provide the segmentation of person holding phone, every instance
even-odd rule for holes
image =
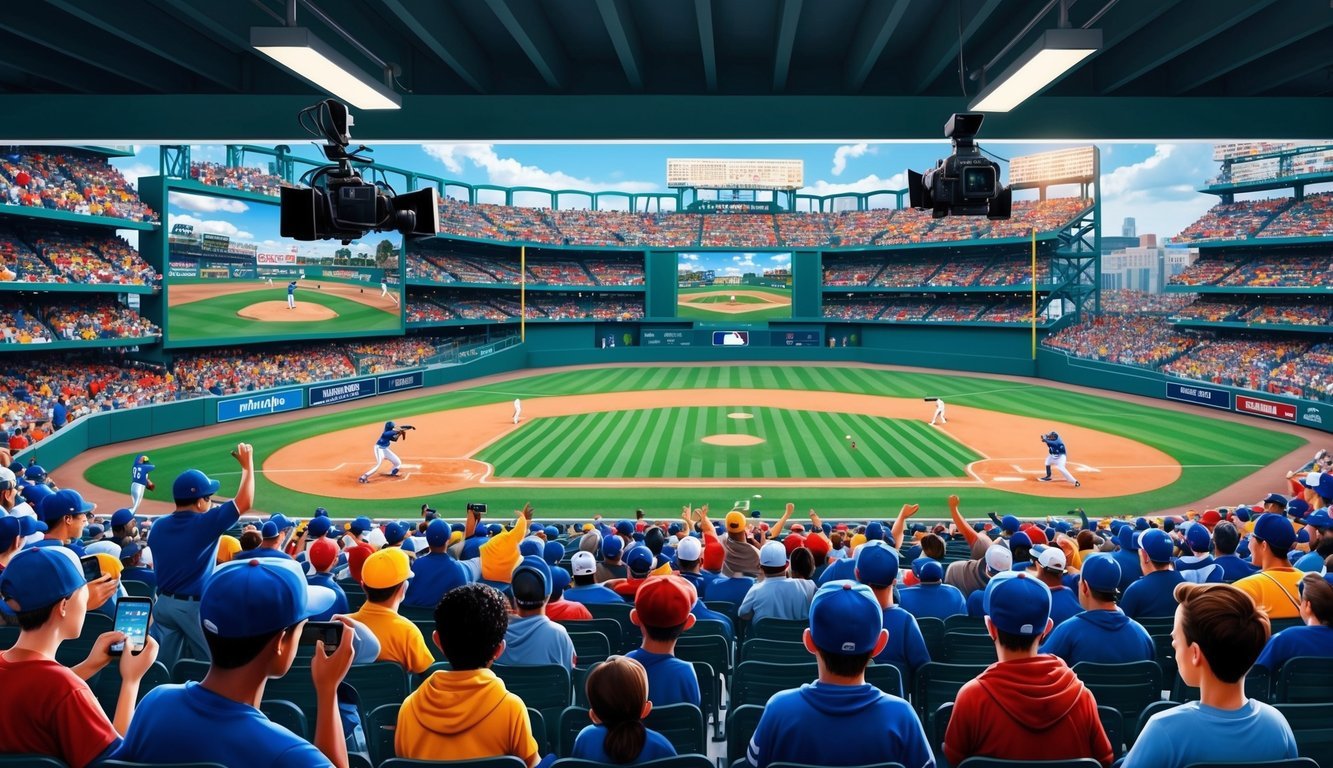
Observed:
[[[38,548],[57,547],[68,548],[78,559],[88,555],[79,542],[84,530],[87,526],[90,514],[96,505],[85,501],[79,493],[70,488],[43,496],[40,506],[40,516],[48,526],[44,539],[31,546]],[[89,591],[88,610],[98,610],[119,591],[119,582],[113,575],[100,572],[88,581]]]
[[[118,664],[122,682],[113,720],[108,720],[85,681],[110,662],[110,645],[126,640],[122,632],[105,633],[98,638],[88,660],[71,670],[54,659],[61,642],[79,637],[84,623],[90,592],[78,559],[64,546],[27,549],[13,558],[0,577],[0,596],[18,616],[20,635],[13,648],[0,654],[0,690],[24,693],[0,697],[0,753],[29,753],[55,756],[73,768],[80,768],[110,756],[121,745],[121,736],[131,725],[141,680],[158,656],[156,642],[146,637],[140,653],[122,653]]]
[[[158,595],[154,633],[162,647],[163,662],[170,668],[182,655],[182,650],[188,645],[194,659],[209,659],[209,651],[200,624],[200,598],[215,564],[220,537],[251,508],[254,496],[253,447],[241,442],[232,453],[241,468],[241,478],[235,497],[230,501],[214,507],[212,498],[220,488],[220,483],[196,469],[186,470],[174,480],[172,492],[176,507],[172,514],[158,518],[150,530],[147,542],[153,553]]]

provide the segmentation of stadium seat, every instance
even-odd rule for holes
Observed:
[[[585,666],[576,666],[571,673],[571,683],[573,691],[572,701],[574,706],[585,707],[589,706],[586,691],[586,683],[587,677],[591,670],[599,666],[600,662]]]
[[[722,621],[714,619],[698,619],[692,627],[684,632],[683,636],[688,637],[713,635],[727,638],[727,632],[725,624]]]
[[[754,623],[749,634],[749,638],[758,638],[796,642],[803,641],[804,632],[809,626],[808,620],[791,620],[766,618]]]
[[[644,721],[647,727],[663,735],[675,748],[678,754],[706,754],[708,749],[706,722],[703,714],[698,707],[688,703],[679,703],[658,707],[654,707]]]
[[[698,661],[691,661],[700,690],[700,699],[706,727],[709,717],[713,718],[715,732],[714,741],[721,741],[724,737],[722,732],[721,713],[721,681],[709,663]]]
[[[342,682],[356,691],[359,710],[364,721],[368,714],[378,706],[391,703],[401,703],[408,694],[407,677],[402,667],[393,662],[375,662],[375,663],[351,666]],[[305,678],[306,682],[313,684],[307,671]]]
[[[402,758],[392,758],[381,763],[378,768],[515,768],[527,768],[526,763],[520,758],[506,755],[472,760],[450,761],[440,761],[414,760]]]
[[[1320,703],[1329,701],[1330,693],[1333,689],[1333,671],[1326,658],[1316,657],[1297,657],[1286,660],[1279,672],[1277,678],[1275,702],[1282,703]]]
[[[779,762],[769,764],[770,768],[822,768],[819,766],[796,763]],[[884,763],[876,763],[870,766],[862,766],[858,768],[904,768],[901,763],[893,762],[888,762]]]
[[[1314,760],[1323,766],[1333,766],[1333,703],[1281,703],[1274,705],[1287,721],[1295,735],[1300,755]]]
[[[116,706],[121,688],[122,680],[117,663],[112,662],[97,673],[89,683],[95,695],[109,719],[114,719]],[[170,673],[162,662],[154,662],[149,668],[140,682],[137,701],[142,701],[143,697],[155,687],[173,682]]]
[[[943,640],[943,652],[941,660],[947,663],[968,664],[989,664],[998,661],[998,656],[994,642],[988,634],[975,634],[970,632],[946,631]]]
[[[183,659],[176,662],[172,669],[171,679],[173,684],[183,684],[187,682],[199,682],[203,680],[209,669],[209,662],[192,659]]]
[[[763,661],[775,663],[789,663],[801,661],[813,661],[814,657],[805,646],[803,642],[798,642],[751,637],[739,646],[738,663],[749,661]]]
[[[717,768],[706,755],[698,754],[681,754],[674,757],[665,758],[636,764],[640,768]],[[551,768],[606,768],[606,764],[571,758],[564,758],[554,762]],[[435,765],[457,765],[449,762]]]
[[[621,640],[619,653],[625,653],[637,648],[641,643],[642,637],[640,629],[630,621],[630,612],[633,607],[628,604],[590,604],[586,606],[594,618],[615,620],[621,628]]]
[[[737,627],[739,623],[738,610],[738,604],[728,601],[713,601],[705,600],[704,605],[708,609],[726,616],[731,620],[733,627]]]
[[[432,608],[405,606],[399,605],[398,612],[400,616],[414,622],[427,622],[433,627],[435,622],[434,617],[434,609]]]
[[[1043,761],[1017,760],[1006,760],[981,756],[967,758],[955,768],[1100,768],[1100,763],[1096,760],[1089,758],[1082,758],[1065,760]]]
[[[1147,630],[1149,634],[1154,636],[1163,635],[1169,637],[1173,629],[1174,623],[1174,616],[1168,617],[1143,617],[1135,620]]]
[[[958,615],[948,617],[944,621],[945,632],[968,632],[976,634],[988,634],[985,627],[984,618]]]
[[[313,738],[314,734],[310,728],[305,714],[296,705],[289,701],[273,699],[264,699],[259,708],[269,720],[308,740]]]
[[[764,709],[763,705],[736,705],[734,701],[726,720],[726,740],[727,744],[726,755],[726,762],[728,766],[739,760],[745,760],[749,743],[763,714]]]
[[[447,660],[442,649],[433,641],[433,634],[435,630],[435,624],[433,620],[431,621],[413,621],[413,623],[422,633],[426,645],[431,653],[433,658],[438,662]]]
[[[933,617],[918,617],[916,620],[927,649],[943,648],[943,639],[946,631],[943,619]]]
[[[559,757],[566,757],[571,755],[576,738],[583,728],[591,724],[589,708],[582,706],[571,706],[564,709],[559,715],[555,753]]]
[[[932,730],[927,734],[930,741],[931,748],[935,756],[937,768],[950,768],[944,754],[943,745],[954,706],[952,701],[939,706],[934,714]]]
[[[515,694],[529,707],[539,710],[546,722],[548,743],[556,741],[556,735],[550,731],[558,723],[561,711],[572,704],[571,693],[571,680],[569,671],[560,665],[521,666],[496,664],[490,669],[503,680],[508,691]]]
[[[55,656],[57,662],[65,666],[72,667],[86,660],[100,635],[113,630],[114,623],[112,618],[102,613],[87,612],[82,630],[78,638],[63,641],[58,647]]]
[[[867,683],[872,685],[884,692],[901,698],[905,698],[903,679],[903,675],[900,669],[895,665],[888,663],[881,664],[872,662],[865,670],[865,678]]]
[[[1155,661],[1141,661],[1117,664],[1104,664],[1089,662],[1081,662],[1073,666],[1074,673],[1092,693],[1099,705],[1112,707],[1121,713],[1125,723],[1137,723],[1141,713],[1146,706],[1161,699],[1162,686],[1161,671]]]
[[[527,707],[530,730],[538,746],[538,755],[545,755],[551,753],[551,738],[549,729],[544,716],[540,711],[532,707]]]
[[[144,582],[133,580],[122,580],[121,585],[126,591],[129,596],[138,597],[147,597],[156,599],[156,588]]]
[[[396,725],[401,703],[383,704],[373,709],[365,719],[366,738],[369,749],[371,761],[374,765],[380,765],[383,761],[396,756],[395,749]]]
[[[349,768],[376,768],[368,756],[359,752],[348,751],[348,762]]]
[[[1125,719],[1119,711],[1110,706],[1100,705],[1097,708],[1099,719],[1112,747],[1114,758],[1118,759],[1123,756],[1127,748],[1125,736]]]
[[[733,706],[749,704],[765,705],[774,694],[811,682],[818,677],[818,668],[815,662],[785,664],[755,661],[746,661],[736,666],[733,678],[730,701]]]
[[[1270,620],[1270,632],[1273,636],[1286,629],[1305,625],[1303,620],[1297,617],[1279,618]]]
[[[7,650],[13,646],[17,641],[20,631],[19,626],[0,626],[0,651]]]
[[[1320,764],[1306,756],[1284,760],[1260,762],[1216,763],[1198,763],[1190,764],[1185,768],[1320,768]]]
[[[674,655],[678,658],[689,661],[701,661],[710,665],[716,673],[726,678],[732,674],[731,649],[725,638],[718,635],[691,636],[687,634],[678,639],[675,648]]]
[[[928,733],[932,732],[934,715],[941,705],[953,701],[961,687],[982,673],[988,665],[980,664],[950,664],[939,662],[928,662],[916,670],[913,683],[912,703]]]
[[[563,620],[555,622],[565,627],[568,632],[598,632],[606,636],[610,647],[616,653],[620,653],[623,646],[623,631],[620,624],[617,620],[609,618],[594,618],[590,620]]]
[[[610,642],[606,636],[599,632],[587,632],[569,631],[569,636],[574,646],[576,658],[580,664],[588,664],[603,661],[611,654]]]

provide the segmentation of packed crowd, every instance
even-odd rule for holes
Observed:
[[[1234,271],[1247,261],[1249,257],[1238,255],[1226,255],[1216,257],[1200,258],[1181,272],[1170,277],[1168,281],[1169,285],[1199,286],[1215,284]]]
[[[258,167],[248,166],[235,167],[211,162],[190,162],[190,174],[192,179],[206,185],[278,197],[283,186],[294,186],[280,177]]]
[[[310,517],[257,513],[255,449],[239,442],[226,484],[192,468],[169,479],[175,512],[153,518],[135,512],[143,492],[109,516],[20,461],[0,470],[0,591],[6,597],[0,679],[26,695],[0,698],[0,754],[48,754],[75,768],[108,760],[318,768],[388,760],[455,761],[511,756],[527,768],[546,768],[563,756],[601,765],[639,765],[683,753],[708,758],[706,726],[727,711],[728,761],[748,766],[956,765],[977,756],[1018,764],[1084,759],[1106,768],[1187,768],[1199,764],[1264,765],[1325,744],[1324,723],[1287,722],[1292,691],[1271,682],[1333,657],[1333,518],[1333,465],[1321,450],[1298,478],[1253,503],[1160,517],[1090,519],[1082,510],[1030,520],[994,513],[968,520],[956,495],[927,523],[918,503],[904,504],[893,521],[824,521],[814,509],[796,519],[794,502],[773,523],[741,507],[720,514],[691,504],[669,519],[590,517],[571,526],[538,521],[531,503],[499,521],[474,507],[452,524],[426,504],[409,518],[334,520],[322,506]],[[151,626],[141,635],[83,630],[88,612],[114,613],[135,594],[154,594]],[[300,696],[307,726],[276,726],[260,702],[273,693]],[[138,456],[130,484],[153,487],[151,460]],[[158,660],[176,683],[145,679]],[[1327,702],[1330,692],[1312,685],[1307,702]],[[830,750],[830,733],[856,733]],[[97,674],[114,663],[108,691]],[[529,704],[543,711],[535,732]]]
[[[175,357],[172,368],[181,397],[232,394],[294,384],[312,383],[350,377],[358,372],[345,345],[310,344],[275,350],[256,350],[252,348],[222,349],[183,353]]]
[[[838,259],[828,258],[823,265],[823,285],[829,287],[852,286],[867,286],[887,266],[883,260],[860,259],[854,258]]]
[[[583,266],[593,277],[597,284],[609,286],[640,286],[645,284],[645,274],[643,262],[635,260],[620,260],[604,258],[597,258],[586,261]]]
[[[978,319],[978,315],[988,307],[987,303],[972,301],[941,301],[937,305],[925,319],[931,322],[968,322]]]
[[[903,322],[964,322],[1031,323],[1031,301],[1025,298],[979,301],[966,297],[929,299],[895,298],[880,296],[855,296],[841,297],[825,296],[822,312],[824,318],[855,321]],[[1045,323],[1045,318],[1039,318],[1039,322]]]
[[[1114,314],[1136,313],[1143,314],[1170,314],[1190,304],[1198,298],[1198,294],[1188,293],[1152,293],[1127,289],[1104,289],[1101,293],[1101,307],[1104,312]]]
[[[944,262],[937,258],[919,256],[892,260],[883,264],[883,269],[871,278],[870,285],[888,287],[913,287],[926,284],[931,277],[944,266]]]
[[[378,373],[427,365],[440,354],[442,345],[448,345],[444,339],[415,336],[403,338],[386,340],[382,339],[350,346],[350,350],[358,363],[361,371],[367,373]]]
[[[527,283],[539,285],[643,285],[645,281],[643,262],[628,258],[603,257],[580,261],[569,259],[527,259]],[[445,283],[518,283],[522,275],[517,261],[469,254],[429,253],[418,254],[408,262],[408,279],[419,279]]]
[[[1283,339],[1231,337],[1211,339],[1193,347],[1189,354],[1161,366],[1163,372],[1185,378],[1235,386],[1258,391],[1266,391],[1270,372],[1287,360],[1301,356],[1310,348],[1310,343]]]
[[[1216,284],[1220,286],[1271,287],[1320,287],[1333,286],[1333,259],[1326,253],[1305,255],[1284,256],[1270,255],[1258,256],[1244,262],[1234,271],[1222,277]]]
[[[975,285],[991,287],[1031,285],[1033,268],[1031,257],[1015,255],[995,258],[975,281]],[[1050,270],[1049,259],[1039,258],[1036,267],[1039,285]]]
[[[441,322],[455,319],[456,315],[447,308],[424,298],[420,298],[410,293],[407,308],[407,320],[408,324],[417,323]]]
[[[844,286],[875,286],[904,288],[928,285],[936,287],[999,286],[1027,285],[1031,283],[1030,257],[1021,255],[941,256],[918,255],[886,260],[860,257],[826,258],[823,268],[824,285],[833,287]],[[1049,261],[1043,258],[1038,264],[1039,276],[1049,269]]]
[[[63,295],[44,306],[38,306],[37,310],[43,320],[54,332],[57,340],[65,341],[138,338],[160,336],[162,329],[140,316],[138,312],[120,304],[112,298],[103,296],[89,297]]]
[[[49,343],[54,340],[51,329],[45,326],[30,310],[21,308],[0,309],[0,332],[3,336],[3,344],[36,344]]]
[[[1031,324],[1033,317],[1032,307],[1030,299],[1016,298],[997,303],[984,310],[976,319],[981,322],[1014,323]],[[1040,316],[1036,318],[1039,325],[1045,324],[1045,318]]]
[[[1259,325],[1264,324],[1278,324],[1312,326],[1333,326],[1333,306],[1327,302],[1311,303],[1281,303],[1273,302],[1258,305],[1250,309],[1238,319],[1242,322]]]
[[[132,184],[102,156],[70,148],[56,147],[26,147],[0,158],[0,200],[8,204],[44,208],[72,213],[147,222],[157,220],[157,215],[140,200]]]
[[[699,244],[704,247],[772,248],[778,245],[776,225],[773,215],[725,214],[703,216],[703,230]]]
[[[1108,312],[1079,324],[1068,326],[1042,340],[1043,346],[1062,351],[1077,357],[1127,365],[1153,368],[1176,359],[1199,344],[1199,336],[1179,332],[1161,316],[1132,313],[1112,313]]]
[[[880,320],[889,321],[915,321],[924,320],[936,305],[937,301],[905,299],[893,299],[887,303],[879,317]]]
[[[877,319],[887,306],[887,301],[882,298],[833,298],[826,295],[823,301],[822,316],[829,319],[870,321]]]
[[[56,274],[52,282],[65,283],[123,285],[155,285],[158,280],[157,272],[126,241],[112,233],[97,229],[38,229],[27,233],[27,240],[38,255],[53,266]]]
[[[1222,322],[1238,320],[1240,316],[1249,310],[1251,305],[1246,302],[1207,298],[1202,298],[1189,305],[1181,308],[1172,314],[1172,319],[1214,322]]]
[[[1314,345],[1302,355],[1284,362],[1271,371],[1268,378],[1271,391],[1276,394],[1285,394],[1333,403],[1333,342],[1325,342]]]
[[[1270,199],[1239,201],[1214,205],[1203,217],[1191,224],[1173,239],[1177,242],[1197,242],[1201,241],[1247,239],[1253,237],[1266,225],[1291,204],[1291,198],[1275,198]]]
[[[0,230],[0,279],[7,281],[18,281],[34,283],[56,282],[58,276],[51,266],[40,258],[15,232]]]
[[[993,259],[989,256],[961,257],[953,258],[941,265],[940,269],[927,280],[926,284],[935,287],[956,287],[973,285],[985,270],[987,266]]]
[[[1258,237],[1264,238],[1287,237],[1320,237],[1333,236],[1333,193],[1325,192],[1308,196],[1300,202],[1295,202],[1259,231]]]
[[[162,367],[127,359],[118,351],[101,351],[96,353],[43,353],[38,364],[19,365],[15,361],[0,369],[0,411],[12,422],[30,424],[49,420],[55,399],[64,398],[71,418],[88,413],[115,410],[175,400],[175,378]]]
[[[542,317],[553,320],[569,320],[590,319],[617,321],[643,319],[644,315],[643,298],[632,295],[610,295],[592,294],[577,296],[569,294],[531,293],[528,298],[529,318]]]
[[[575,261],[558,261],[532,262],[527,263],[528,281],[535,284],[554,285],[595,285],[594,279],[580,263]]]

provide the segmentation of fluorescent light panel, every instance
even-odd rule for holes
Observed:
[[[1035,44],[985,88],[972,103],[970,110],[989,112],[1007,112],[1062,77],[1101,48],[1102,39],[1101,30],[1056,29],[1045,31]]]
[[[399,95],[352,63],[305,27],[285,27],[269,28],[253,27],[251,31],[251,45],[258,51],[313,85],[359,109],[397,109],[402,106]]]

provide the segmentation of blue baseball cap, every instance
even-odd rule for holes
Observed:
[[[1122,571],[1115,559],[1105,554],[1091,555],[1083,561],[1081,572],[1081,579],[1092,590],[1105,593],[1118,594]]]
[[[47,471],[40,465],[34,464],[27,467],[24,473],[24,478],[31,482],[39,482],[47,476]]]
[[[490,523],[486,529],[489,535],[494,536],[498,535],[504,532],[504,526],[498,523]]]
[[[211,479],[201,471],[196,469],[190,469],[178,475],[173,484],[173,499],[191,500],[215,495],[220,487],[220,482]]]
[[[216,569],[206,583],[200,600],[199,615],[203,628],[221,637],[236,638],[259,636],[284,629],[330,609],[337,598],[332,589],[308,584],[300,566],[292,560],[281,558],[251,558],[224,564]]]
[[[533,522],[529,526],[529,535],[533,535],[537,536],[544,535],[546,527],[539,523]]]
[[[105,531],[104,526],[96,524],[92,524],[87,526],[84,532],[84,537],[88,539],[98,539],[102,537]]]
[[[938,562],[931,558],[923,555],[916,558],[911,564],[911,570],[919,579],[921,575],[921,568],[926,564],[932,562]]]
[[[1031,547],[1033,543],[1029,535],[1021,530],[1012,534],[1010,538],[1010,547],[1024,546]]]
[[[878,522],[870,522],[866,527],[864,535],[868,541],[884,540],[884,535],[883,525]]]
[[[635,530],[634,524],[627,520],[620,520],[615,525],[615,529],[616,533],[622,536],[629,536],[633,534]]]
[[[67,547],[34,547],[19,552],[0,575],[0,597],[7,601],[15,612],[36,610],[55,604],[71,595],[86,583],[78,557]]]
[[[1288,503],[1288,499],[1281,494],[1275,493],[1270,493],[1263,499],[1262,504],[1279,504],[1285,508]]]
[[[656,558],[646,546],[634,546],[624,553],[624,563],[632,575],[639,576],[646,576],[656,567]]]
[[[326,516],[317,516],[312,518],[307,527],[307,534],[308,538],[321,538],[327,535],[331,527],[331,520]]]
[[[1018,532],[1020,528],[1020,522],[1014,515],[1006,515],[1001,518],[1001,522],[1000,526],[1003,531],[1012,534]]]
[[[1305,516],[1311,509],[1310,505],[1303,499],[1298,499],[1300,498],[1289,501],[1285,509],[1285,513],[1293,518],[1299,520]]]
[[[899,565],[898,554],[883,541],[873,540],[864,543],[856,550],[854,572],[857,580],[862,584],[874,587],[888,587],[896,581]]]
[[[1022,571],[1010,571],[995,576],[987,583],[983,600],[984,611],[996,628],[1010,634],[1027,637],[1035,637],[1044,633],[1049,619],[1051,597],[1049,588],[1039,580]]]
[[[127,525],[135,520],[135,516],[133,512],[126,508],[117,509],[112,515],[109,523],[113,528]]]
[[[296,523],[287,518],[282,513],[275,513],[269,519],[269,521],[274,523],[278,528],[279,531],[287,530],[296,526]]]
[[[1132,527],[1127,525],[1122,527],[1117,535],[1117,542],[1121,549],[1125,551],[1137,551],[1139,547],[1135,534],[1138,532]]]
[[[1169,563],[1174,553],[1174,547],[1170,537],[1166,532],[1156,529],[1150,529],[1141,533],[1139,541],[1139,548],[1146,553],[1150,561],[1156,563]]]
[[[315,518],[322,517],[330,517],[327,509],[323,507],[316,507],[313,514]]]
[[[940,563],[932,559],[926,559],[917,570],[917,577],[923,583],[932,583],[942,581],[944,573]]]
[[[1328,508],[1321,508],[1305,516],[1305,523],[1318,529],[1324,529],[1333,528],[1333,516],[1330,516]]]
[[[1135,520],[1134,526],[1136,530],[1141,531],[1147,530],[1150,527],[1149,522],[1145,517],[1140,517]]]
[[[563,545],[556,541],[549,541],[543,546],[542,557],[547,563],[553,567],[557,565],[563,558],[565,553],[565,549]]]
[[[555,525],[547,525],[544,529],[544,533],[548,539],[553,539],[559,537],[560,531]]]
[[[683,528],[681,522],[672,522],[668,527],[668,534],[673,536],[681,532]]]
[[[1267,513],[1257,517],[1253,532],[1253,536],[1271,546],[1283,550],[1289,549],[1295,541],[1295,532],[1290,522],[1283,516]]]
[[[544,543],[541,539],[534,536],[528,536],[521,541],[519,547],[519,553],[521,557],[534,556],[541,556],[543,549]]]
[[[121,550],[119,557],[121,561],[130,561],[144,549],[139,543],[133,541],[126,544]]]
[[[1209,550],[1211,542],[1211,537],[1208,530],[1204,525],[1195,523],[1189,526],[1185,533],[1185,540],[1192,552],[1199,553],[1203,553]]]
[[[24,487],[21,492],[24,500],[36,511],[40,514],[40,505],[46,498],[56,493],[48,486],[43,484],[41,485],[32,485]]]
[[[443,520],[437,519],[432,521],[427,525],[426,534],[427,544],[431,547],[440,547],[448,544],[452,531],[448,523]]]
[[[368,516],[360,516],[351,521],[349,526],[349,530],[353,535],[369,531],[375,526]]]
[[[391,522],[385,526],[384,532],[386,543],[390,545],[396,545],[401,543],[406,536],[406,531],[403,525],[397,522]]]
[[[1300,478],[1299,481],[1305,488],[1313,490],[1322,498],[1328,499],[1333,497],[1333,474],[1322,472],[1310,472],[1304,478]]]
[[[1295,540],[1297,544],[1304,544],[1309,543],[1310,539],[1308,529],[1303,527],[1298,531],[1296,533],[1296,538]],[[1294,550],[1289,553],[1293,559],[1303,555],[1305,553],[1302,553],[1297,550]]]
[[[13,542],[16,537],[27,537],[39,532],[44,532],[48,530],[48,526],[43,522],[27,516],[0,515],[0,552],[7,551],[7,547]]]
[[[511,576],[511,591],[519,608],[537,608],[552,595],[552,573],[550,567],[540,557],[528,556],[522,559]]]
[[[47,521],[54,520],[67,515],[75,515],[91,513],[97,505],[85,501],[77,491],[72,489],[65,489],[53,493],[42,501],[40,512],[42,518]]]
[[[616,536],[608,536],[603,539],[601,546],[602,556],[608,559],[614,559],[619,557],[622,553],[624,546],[623,540]]]
[[[263,523],[260,531],[262,539],[268,539],[277,538],[280,534],[280,530],[277,524],[270,520]]]
[[[850,656],[873,653],[883,629],[883,612],[871,589],[865,585],[848,580],[834,580],[823,585],[815,594],[809,609],[809,625],[813,642],[822,652]]]
[[[564,590],[570,586],[571,580],[570,574],[563,567],[555,566],[551,566],[551,600],[559,599],[562,595]]]

